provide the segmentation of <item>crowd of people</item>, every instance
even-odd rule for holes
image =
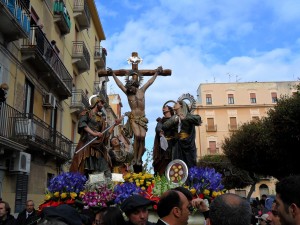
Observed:
[[[0,200],[0,225],[84,225],[180,225],[187,225],[192,212],[198,210],[204,214],[206,225],[254,225],[252,220],[253,212],[251,205],[246,199],[231,193],[226,193],[215,198],[209,207],[203,199],[193,199],[191,193],[183,187],[178,187],[164,192],[157,205],[157,209],[158,221],[150,222],[148,207],[157,203],[139,195],[133,195],[129,197],[119,206],[99,207],[97,211],[91,211],[80,212],[73,207],[65,204],[57,207],[46,207],[38,215],[34,208],[34,204],[32,200],[28,200],[26,204],[26,209],[20,213],[16,219],[10,213],[10,207],[8,203],[4,201]],[[300,175],[295,175],[281,179],[276,185],[276,198],[272,203],[270,211],[259,216],[259,224],[264,225],[300,225]],[[203,225],[203,220],[198,222]]]

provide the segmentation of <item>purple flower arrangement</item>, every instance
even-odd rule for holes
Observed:
[[[222,176],[220,173],[216,172],[214,168],[202,167],[193,167],[189,169],[188,182],[190,186],[190,188],[194,188],[196,190],[196,194],[210,194],[210,195],[214,192],[221,192],[225,189],[221,182],[222,180]]]
[[[79,173],[67,172],[63,173],[62,173],[52,178],[49,183],[48,190],[50,192],[73,192],[78,193],[84,190],[85,184],[87,180],[87,178],[83,175]]]
[[[82,199],[82,200],[84,204],[87,208],[100,206],[101,207],[107,207],[110,202],[114,202],[113,201],[116,197],[115,193],[113,191],[108,185],[104,184],[100,184],[93,190],[89,190],[91,191],[86,192]]]
[[[117,184],[114,188],[114,192],[116,196],[115,202],[116,204],[120,204],[126,199],[132,195],[137,194],[141,194],[143,190],[134,183],[128,182],[124,182],[126,183]]]

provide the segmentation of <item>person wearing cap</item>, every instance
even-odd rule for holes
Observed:
[[[148,221],[149,214],[148,209],[149,206],[154,204],[154,202],[147,199],[139,195],[135,195],[128,197],[121,205],[121,209],[126,215],[128,219],[127,224],[128,225],[153,225],[156,223],[152,223]]]
[[[106,128],[106,121],[105,116],[102,112],[102,108],[103,108],[106,101],[98,96],[94,96],[91,100],[91,104],[89,109],[83,110],[79,117],[78,128],[78,132],[81,136],[71,163],[70,172],[79,172],[86,175],[97,172],[103,172],[106,177],[111,177],[111,160],[106,147],[109,137],[113,130],[116,125],[120,124],[120,120],[118,118],[112,127],[106,133],[102,133]],[[99,138],[83,149],[81,149],[83,146],[95,137]]]
[[[63,204],[56,207],[47,207],[43,208],[41,219],[38,223],[37,225],[83,225],[83,222],[81,217],[78,211],[74,208],[66,204]]]

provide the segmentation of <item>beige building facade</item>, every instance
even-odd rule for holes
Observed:
[[[267,112],[276,105],[277,98],[284,95],[290,96],[297,91],[296,85],[300,82],[288,81],[286,82],[257,82],[235,83],[210,83],[200,84],[197,91],[198,103],[195,113],[200,115],[203,122],[201,126],[197,128],[196,138],[197,152],[198,159],[206,155],[218,154],[222,154],[222,144],[225,138],[229,136],[232,132],[236,130],[244,123],[267,116]],[[273,178],[268,178],[262,180],[258,185],[257,183],[253,196],[258,197],[262,194],[275,194],[274,189],[274,182]],[[247,194],[249,189],[245,190],[236,190],[236,192],[243,196]]]
[[[106,39],[94,0],[66,0],[62,1],[54,0],[12,0],[0,1],[0,83],[7,83],[9,87],[6,104],[2,104],[0,114],[0,196],[11,205],[12,212],[20,212],[24,207],[27,199],[33,199],[37,205],[41,203],[49,180],[55,175],[63,171],[71,157],[79,138],[77,131],[78,116],[81,110],[89,106],[89,97],[94,94],[99,94],[107,101],[106,109],[109,109],[109,99],[106,92],[107,77],[98,78],[98,72],[106,67],[106,49],[101,46],[101,41]],[[113,116],[107,116],[108,120],[108,125],[114,122]]]

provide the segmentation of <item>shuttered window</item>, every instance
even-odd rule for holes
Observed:
[[[256,103],[256,93],[250,93],[250,102],[252,103]]]
[[[234,95],[232,94],[228,94],[228,104],[234,104]]]

